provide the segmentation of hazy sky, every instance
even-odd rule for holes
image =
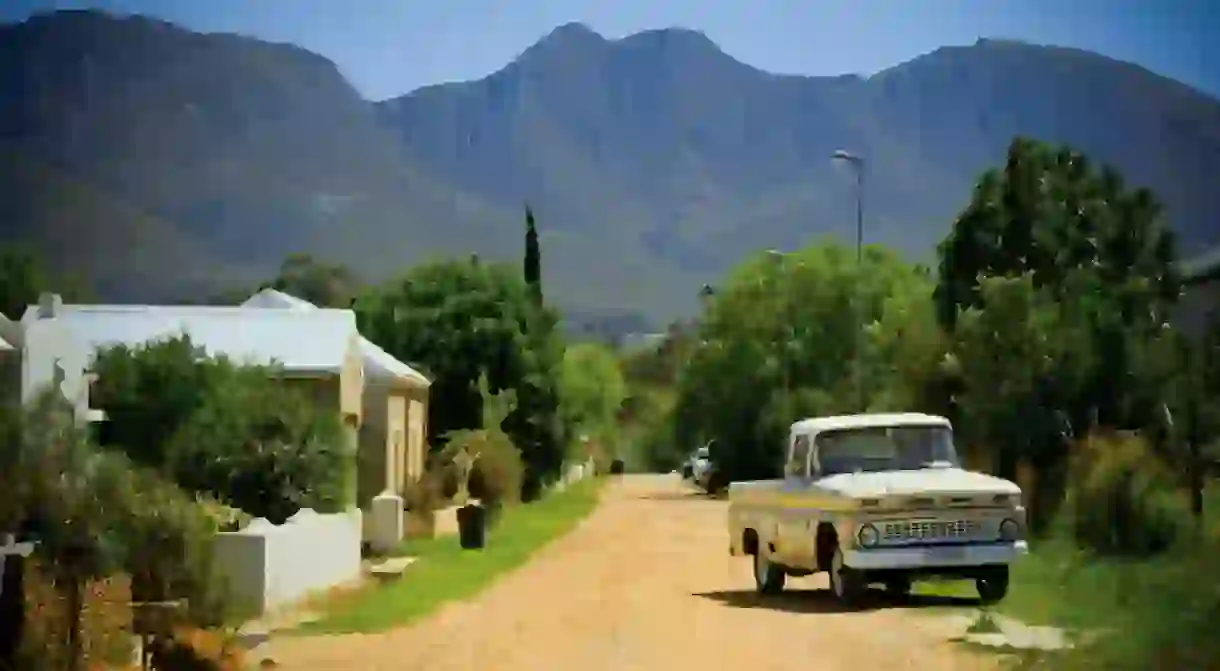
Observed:
[[[979,36],[1017,38],[1034,42],[1080,47],[1139,64],[1220,96],[1220,1],[1211,0],[512,0],[105,0],[94,2],[39,0],[0,0],[0,20],[18,20],[37,10],[91,6],[118,12],[154,15],[197,30],[231,32],[298,44],[329,57],[367,97],[382,100],[427,84],[482,77],[498,69],[560,23],[582,21],[607,37],[619,37],[645,29],[679,26],[702,30],[732,56],[756,67],[776,72],[827,75],[850,73],[870,74],[944,45],[973,43]]]

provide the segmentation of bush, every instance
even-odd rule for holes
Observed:
[[[191,490],[213,493],[217,498],[252,515],[280,523],[305,506],[324,513],[341,510],[346,501],[352,457],[344,441],[337,414],[318,409],[303,392],[270,378],[266,368],[234,369],[223,382],[208,389],[200,406],[174,435],[167,457],[167,466],[179,484]]]
[[[170,637],[158,640],[151,648],[151,667],[157,671],[241,671],[247,668],[244,655],[240,647],[229,637],[219,631],[190,628],[180,628]]]
[[[152,471],[134,470],[130,512],[119,520],[116,525],[124,541],[127,559],[125,569],[131,575],[133,600],[144,602],[153,601],[187,600],[185,620],[196,624],[214,626],[224,621],[231,615],[227,590],[221,579],[214,561],[215,533],[232,517],[224,514],[224,508],[210,501],[196,499],[172,484],[161,480]]]
[[[125,456],[98,450],[74,421],[70,407],[48,393],[20,417],[20,428],[6,453],[5,469],[0,474],[5,483],[6,524],[36,535],[39,542],[28,565],[26,621],[20,653],[27,659],[38,659],[27,668],[61,668],[48,655],[68,655],[62,644],[74,618],[68,599],[76,592],[81,596],[79,654],[87,660],[111,660],[130,647],[131,600],[189,599],[188,619],[198,622],[218,622],[225,614],[224,593],[216,582],[211,551],[216,524],[205,506],[152,471],[135,467]]]
[[[1164,552],[1172,546],[1191,519],[1188,500],[1172,470],[1151,450],[1145,441],[1133,435],[1113,434],[1089,437],[1079,444],[1070,461],[1068,494],[1061,523],[1079,546],[1101,554],[1142,557]]]
[[[47,570],[41,559],[25,559],[23,584],[26,616],[19,649],[16,669],[52,669],[67,668],[68,651],[65,645],[71,620],[68,610],[66,587],[56,582],[54,570]],[[116,665],[128,663],[132,653],[132,615],[130,585],[125,575],[87,581],[82,591],[82,610],[80,632],[81,652],[85,665]]]
[[[103,445],[123,452],[137,463],[159,470],[189,490],[211,493],[222,502],[279,523],[304,506],[328,513],[341,508],[346,499],[350,476],[347,452],[336,413],[320,410],[306,394],[275,378],[274,368],[238,366],[224,358],[210,358],[185,336],[132,347],[121,346],[100,350],[95,362],[94,404],[108,414],[101,431]]]
[[[453,432],[443,454],[447,462],[451,464],[458,453],[465,450],[467,454],[476,457],[469,475],[468,490],[471,497],[478,498],[485,506],[494,511],[506,505],[520,502],[524,466],[520,452],[503,431],[481,429],[479,430]]]
[[[407,483],[404,489],[404,506],[407,511],[419,513],[430,513],[444,506],[447,499],[444,495],[446,480],[452,480],[452,477],[446,478],[447,474],[434,468],[429,468],[417,480]]]
[[[442,470],[432,467],[423,473],[419,479],[408,483],[404,490],[404,498],[406,535],[410,538],[428,538],[433,536],[435,532],[436,516],[435,511],[443,506],[449,498],[444,496],[446,475],[453,475]]]

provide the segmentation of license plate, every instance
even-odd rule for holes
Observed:
[[[956,561],[965,557],[966,553],[965,548],[959,547],[948,546],[944,547],[927,548],[925,551],[925,558],[930,561]]]

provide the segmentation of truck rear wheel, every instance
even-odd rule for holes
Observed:
[[[844,564],[844,558],[841,548],[836,545],[828,572],[831,591],[837,600],[843,605],[850,606],[856,604],[867,587],[862,575]]]
[[[786,575],[782,568],[771,561],[769,550],[766,543],[760,543],[754,555],[754,574],[757,592],[761,594],[776,594],[781,592],[785,586]]]

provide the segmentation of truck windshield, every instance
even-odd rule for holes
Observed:
[[[829,475],[862,471],[913,470],[942,465],[957,466],[959,462],[954,448],[951,429],[941,426],[901,426],[897,427],[875,427],[837,430],[820,433],[816,439],[817,452],[815,458],[822,475]]]

